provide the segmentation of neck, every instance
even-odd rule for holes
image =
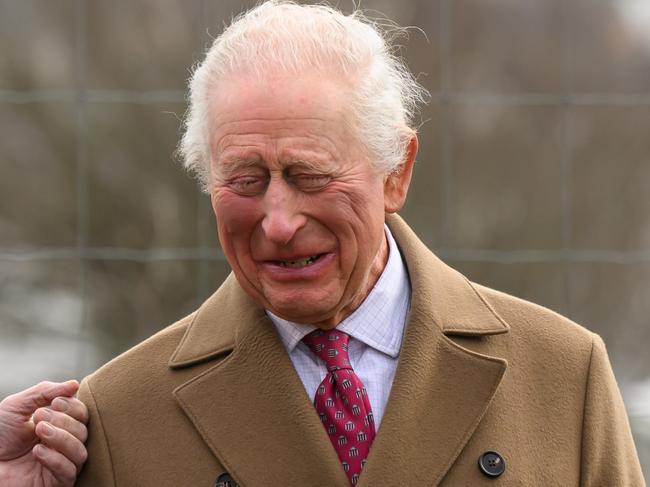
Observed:
[[[387,264],[389,256],[389,247],[385,233],[384,233],[379,250],[368,273],[361,291],[355,295],[348,305],[337,311],[333,317],[320,322],[310,323],[318,328],[324,330],[329,330],[334,328],[359,308],[374,287],[385,268]]]

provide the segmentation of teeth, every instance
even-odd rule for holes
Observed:
[[[307,258],[295,261],[280,261],[279,264],[283,267],[295,268],[299,268],[304,267],[312,263],[316,260],[318,256],[312,256]]]

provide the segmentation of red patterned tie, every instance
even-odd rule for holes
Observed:
[[[325,362],[328,373],[318,388],[314,400],[315,407],[352,485],[356,485],[368,455],[371,444],[375,436],[375,428],[371,408],[366,390],[361,381],[351,368],[348,353],[348,335],[335,329],[326,331],[317,330],[305,336],[303,340],[315,354]]]

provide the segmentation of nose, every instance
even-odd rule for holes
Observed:
[[[281,176],[277,177],[272,176],[267,187],[264,197],[264,217],[262,221],[262,228],[267,239],[272,242],[281,245],[285,245],[289,243],[295,235],[306,223],[306,217],[301,211],[300,195],[296,194],[296,190],[289,185]]]

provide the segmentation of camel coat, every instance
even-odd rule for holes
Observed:
[[[473,283],[435,257],[398,216],[386,219],[405,259],[412,285],[412,301],[395,378],[385,413],[358,486],[543,486],[638,487],[644,484],[625,411],[602,339],[552,311]],[[244,293],[232,275],[196,312],[172,325],[102,367],[83,381],[79,396],[90,409],[88,460],[76,484],[85,487],[156,487],[213,486],[217,478],[227,472],[240,487],[273,486],[345,487],[349,484],[323,426],[269,319]],[[507,466],[499,477],[489,478],[479,469],[479,458],[486,451],[497,451]]]

